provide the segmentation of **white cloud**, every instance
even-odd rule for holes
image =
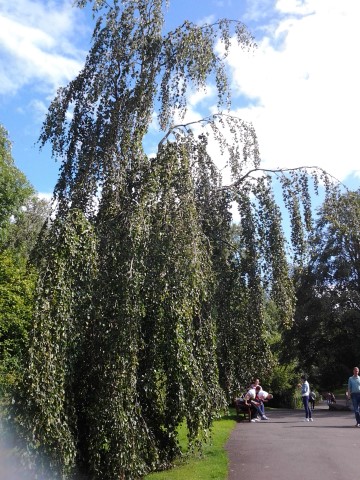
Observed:
[[[258,41],[259,48],[253,55],[234,48],[229,58],[238,94],[247,97],[245,106],[236,110],[240,117],[252,122],[258,135],[262,159],[266,167],[290,167],[302,165],[319,165],[341,180],[356,170],[360,174],[358,156],[358,123],[357,114],[360,108],[360,73],[357,67],[357,60],[359,43],[357,22],[360,15],[360,3],[356,0],[310,0],[306,1],[280,0],[276,3],[279,15],[276,25],[269,25],[268,32],[274,31],[274,35],[267,34]]]
[[[37,123],[42,122],[48,110],[48,108],[46,104],[42,101],[38,99],[33,99],[29,104],[30,109],[33,113],[33,117],[35,118]]]
[[[51,202],[53,199],[53,195],[49,193],[39,192],[37,194],[38,198],[43,199],[49,202]]]
[[[0,0],[0,55],[2,59],[0,70],[0,94],[16,94],[20,88],[34,82],[38,82],[38,89],[50,88],[52,93],[60,84],[65,84],[76,75],[82,65],[85,54],[74,44],[75,35],[81,36],[82,31],[78,9],[71,8],[71,1],[65,0],[60,2],[32,0],[19,0],[12,2],[5,0]]]

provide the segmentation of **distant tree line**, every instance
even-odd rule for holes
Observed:
[[[300,369],[308,373],[316,384],[331,390],[344,384],[352,371],[352,367],[358,365],[360,360],[359,350],[360,300],[360,190],[341,193],[336,192],[326,200],[320,209],[311,239],[309,261],[305,268],[294,273],[297,302],[296,313],[291,328],[284,332],[283,341],[288,347],[281,356],[281,361],[286,362],[297,359]]]

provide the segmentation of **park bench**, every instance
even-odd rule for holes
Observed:
[[[251,407],[242,400],[238,398],[237,397],[234,401],[234,405],[236,410],[237,419],[238,418],[242,417],[245,421],[247,418],[250,423],[251,419]]]

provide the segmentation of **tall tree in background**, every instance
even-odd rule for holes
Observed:
[[[360,284],[360,195],[358,191],[330,196],[324,203],[320,210],[314,237],[312,257],[308,267],[302,274],[297,276],[298,288],[298,305],[293,326],[286,334],[286,342],[293,347],[287,350],[298,357],[301,368],[310,374],[319,384],[331,389],[344,383],[353,366],[359,363]]]
[[[4,398],[9,392],[9,388],[19,381],[23,367],[23,363],[27,348],[28,331],[33,309],[33,299],[36,275],[34,269],[27,262],[30,252],[34,246],[40,230],[48,215],[47,204],[37,198],[33,189],[23,173],[16,168],[11,151],[11,143],[4,127],[0,125],[0,390]]]
[[[185,21],[181,27],[163,35],[163,0],[130,0],[107,2],[93,1],[96,22],[92,46],[83,69],[67,87],[60,89],[50,108],[40,136],[41,145],[50,141],[54,155],[62,160],[60,176],[55,188],[56,218],[42,235],[39,279],[29,362],[17,419],[29,433],[30,446],[45,457],[53,470],[51,478],[72,476],[78,469],[98,479],[134,479],[155,468],[167,468],[179,452],[176,436],[178,426],[186,419],[190,446],[200,445],[214,418],[238,383],[253,373],[254,359],[268,367],[270,354],[264,339],[264,300],[271,299],[276,303],[285,325],[292,320],[294,294],[288,273],[279,210],[274,201],[270,175],[255,175],[261,168],[256,136],[251,125],[221,112],[195,124],[175,125],[175,115],[181,122],[185,115],[187,87],[202,88],[210,77],[217,85],[220,108],[229,107],[229,87],[224,63],[232,35],[242,49],[252,47],[252,38],[240,22],[223,20],[210,25],[197,26]],[[292,213],[295,250],[300,257],[303,247],[301,197],[306,218],[311,207],[305,170],[289,178],[282,175],[284,197]],[[233,184],[224,186],[209,150],[209,139],[212,135],[228,155]],[[144,153],[142,144],[155,112],[164,135],[154,159]],[[237,241],[232,245],[230,201],[237,203],[241,220]],[[240,356],[246,357],[245,372],[238,369]],[[223,42],[224,56],[216,53],[216,42]],[[81,7],[91,2],[80,0],[74,3]]]
[[[36,194],[33,194],[24,201],[21,211],[16,214],[8,226],[6,241],[4,243],[4,247],[18,253],[26,258],[31,258],[34,254],[33,250],[37,242],[40,232],[49,219],[49,217],[51,210],[51,204],[49,200],[43,198],[39,198]]]
[[[23,173],[18,170],[15,165],[11,153],[11,143],[7,132],[4,127],[0,124],[0,243],[0,249],[5,241],[7,233],[13,219],[22,212],[22,208],[29,197],[34,194],[34,190]]]

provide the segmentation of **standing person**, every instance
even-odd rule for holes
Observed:
[[[360,385],[359,368],[354,366],[353,372],[353,376],[349,377],[348,382],[348,390],[347,395],[351,398],[355,415],[356,421],[356,427],[360,427]]]
[[[310,405],[309,407],[309,399],[310,389],[309,384],[305,375],[301,376],[302,383],[300,384],[302,400],[303,402],[305,413],[305,417],[304,421],[313,421]]]
[[[316,395],[314,391],[310,391],[309,396],[309,403],[312,410],[312,412],[315,408],[315,405]]]

